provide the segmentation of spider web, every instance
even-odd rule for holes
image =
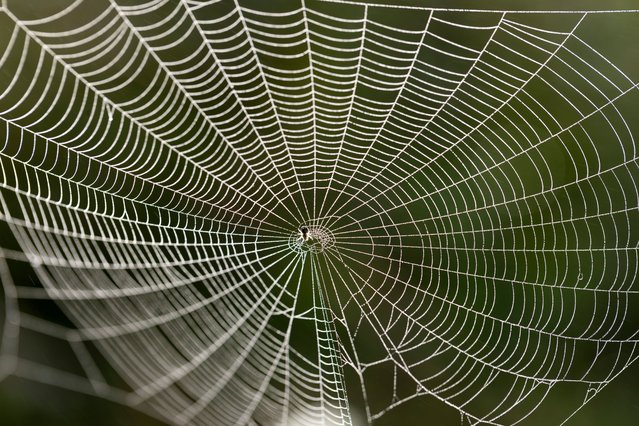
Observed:
[[[354,2],[104,1],[51,2],[38,13],[4,1],[1,8],[0,153],[0,273],[5,303],[1,345],[0,380],[11,375],[104,397],[147,412],[172,424],[344,424],[390,417],[413,402],[436,401],[459,413],[461,424],[512,424],[533,419],[550,399],[562,397],[561,423],[636,360],[639,328],[637,282],[639,232],[636,124],[637,83],[588,43],[580,31],[619,11],[492,11],[402,7]],[[77,366],[40,361],[20,344],[32,333],[68,348]],[[69,322],[36,314],[31,304],[52,299]],[[300,225],[309,228],[309,241],[299,237]]]

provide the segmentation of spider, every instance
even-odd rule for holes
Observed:
[[[312,239],[312,237],[308,227],[304,226],[301,226],[300,229],[299,238],[298,236],[298,241],[300,240],[304,242],[306,242],[310,239]]]

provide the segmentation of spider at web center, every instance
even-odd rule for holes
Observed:
[[[291,250],[299,254],[308,253],[317,254],[329,249],[335,245],[335,238],[332,232],[323,225],[310,223],[308,224],[301,224],[296,231],[290,234],[288,241],[288,245]]]

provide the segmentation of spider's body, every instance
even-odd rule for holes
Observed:
[[[300,234],[299,239],[304,242],[306,242],[310,239],[312,239],[312,237],[307,226],[303,226],[301,227],[300,228]]]

